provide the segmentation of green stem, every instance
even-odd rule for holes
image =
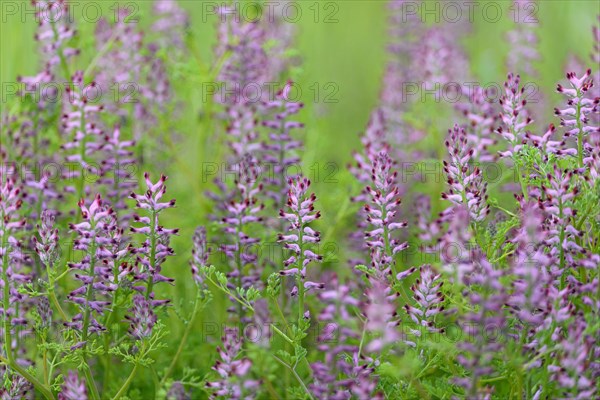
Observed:
[[[13,369],[22,376],[33,385],[35,389],[42,393],[45,398],[49,400],[53,400],[55,399],[50,388],[46,386],[36,378],[30,374],[13,360],[6,358],[0,355],[0,361],[8,366]]]
[[[55,282],[53,277],[51,273],[51,265],[47,264],[46,268],[48,280],[48,295],[50,299],[65,322],[69,320],[69,319],[59,303],[55,293],[55,287],[54,289]]]
[[[273,356],[276,360],[292,372],[294,376],[301,386],[309,398],[309,399],[313,400],[314,399],[312,395],[306,386],[301,378],[297,373],[294,368],[293,368],[282,360],[277,357],[278,356]]]
[[[130,385],[134,378],[137,372],[138,366],[136,363],[133,369],[127,379],[119,390],[113,398],[113,400],[118,400],[126,391],[129,385]]]
[[[165,374],[160,382],[160,387],[165,383],[167,379],[171,374],[175,367],[185,345],[194,323],[197,314],[199,309],[198,305],[200,304],[199,294],[198,294],[195,301],[193,310],[187,326],[181,339],[176,353],[171,362]]]
[[[100,400],[101,398],[96,385],[90,369],[88,365],[86,364],[83,371],[88,384],[88,386],[91,390],[91,398],[95,400]]]

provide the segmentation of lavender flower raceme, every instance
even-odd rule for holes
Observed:
[[[304,124],[290,120],[290,117],[298,113],[304,104],[298,102],[290,101],[289,97],[292,86],[292,82],[288,82],[281,91],[280,90],[274,99],[265,103],[265,110],[274,110],[272,117],[262,121],[263,126],[269,129],[268,140],[262,144],[264,152],[262,156],[265,164],[273,166],[270,172],[270,179],[265,182],[267,186],[267,195],[273,199],[278,208],[283,207],[287,190],[287,179],[290,169],[294,167],[301,159],[296,155],[296,151],[302,147],[302,142],[298,140],[293,139],[290,133],[293,129],[302,128]]]
[[[65,111],[62,117],[62,127],[65,133],[70,138],[60,147],[67,152],[66,161],[76,163],[80,166],[80,171],[74,171],[74,176],[79,178],[79,182],[77,188],[77,193],[80,198],[85,194],[85,171],[90,171],[91,162],[90,158],[99,148],[97,140],[104,133],[99,123],[99,118],[98,113],[103,110],[103,105],[89,104],[86,94],[88,90],[92,90],[95,86],[93,82],[86,87],[84,84],[82,71],[78,71],[72,76],[73,86],[66,88],[66,101],[64,105]]]
[[[399,296],[397,292],[393,292],[388,282],[375,278],[370,279],[371,287],[366,290],[366,300],[361,307],[366,320],[365,325],[365,330],[379,335],[366,346],[367,351],[376,353],[381,351],[385,345],[396,342],[400,337],[397,327],[399,323],[397,316],[396,307],[394,303],[395,299]]]
[[[449,131],[449,136],[445,143],[451,158],[450,162],[444,161],[444,171],[446,174],[449,187],[449,191],[442,194],[442,198],[446,199],[457,205],[462,205],[467,207],[471,219],[476,222],[482,221],[489,213],[489,205],[486,204],[487,198],[486,190],[488,185],[484,182],[481,170],[477,167],[472,168],[469,164],[474,153],[473,149],[467,146],[467,138],[465,130],[455,125],[454,129]]]
[[[206,234],[206,230],[203,226],[199,226],[195,231],[192,239],[193,245],[192,251],[191,270],[192,275],[197,283],[201,283],[203,282],[202,278],[200,274],[200,268],[208,265],[208,260],[211,250],[208,246]]]
[[[456,108],[466,117],[468,124],[466,128],[468,141],[469,145],[473,147],[474,151],[474,157],[480,162],[490,162],[496,160],[489,150],[490,147],[496,144],[496,140],[491,136],[497,119],[497,112],[495,103],[491,101],[492,97],[490,91],[478,86],[463,88],[462,94],[468,98],[468,103],[457,103]]]
[[[294,180],[290,178],[288,182],[289,187],[287,205],[288,211],[280,210],[280,217],[289,222],[288,233],[279,235],[278,241],[284,243],[283,247],[290,250],[293,254],[284,262],[284,266],[295,266],[292,268],[280,271],[282,276],[296,276],[296,285],[292,291],[292,296],[297,295],[299,300],[298,317],[300,322],[305,315],[304,304],[305,291],[312,289],[324,289],[324,284],[306,280],[307,266],[312,262],[321,262],[322,256],[311,251],[312,244],[320,242],[320,233],[310,228],[309,224],[320,218],[320,211],[314,211],[314,204],[316,197],[314,193],[307,195],[311,180],[303,177],[299,177]]]
[[[26,379],[21,376],[16,374],[12,374],[7,371],[6,367],[3,366],[0,374],[0,378],[4,382],[8,382],[9,385],[3,384],[5,385],[0,386],[0,398],[9,400],[18,399],[26,399],[30,396],[27,395],[32,392],[33,387]]]
[[[420,276],[411,288],[416,305],[417,306],[405,305],[405,309],[410,317],[419,327],[423,327],[430,332],[440,332],[440,329],[435,327],[435,318],[445,307],[441,305],[444,301],[444,297],[440,289],[443,284],[441,277],[430,265],[424,265],[419,268]],[[418,336],[421,336],[421,330],[413,332]]]
[[[508,54],[507,61],[507,68],[511,71],[518,71],[533,76],[537,75],[533,63],[541,59],[537,48],[538,44],[538,39],[535,31],[537,27],[538,23],[535,12],[530,11],[535,9],[535,2],[528,0],[516,0],[513,5],[515,12],[514,17],[515,27],[507,33],[508,41],[511,45],[511,49]]]
[[[364,209],[367,215],[367,221],[370,227],[365,233],[366,244],[371,250],[371,264],[381,274],[380,279],[389,279],[386,277],[394,272],[394,255],[407,248],[408,244],[393,237],[393,232],[406,227],[407,222],[396,222],[395,218],[400,204],[399,190],[396,184],[397,173],[392,171],[393,162],[386,152],[381,152],[372,164],[372,173],[371,177],[373,186],[367,186],[366,191],[370,197],[370,204],[365,204]]]
[[[33,77],[20,77],[19,81],[24,83],[31,88],[32,86],[51,82],[52,78],[58,75],[58,66],[60,66],[64,79],[68,80],[70,76],[67,60],[79,53],[79,49],[67,47],[68,42],[77,33],[71,26],[71,14],[66,0],[36,0],[31,2],[36,10],[36,20],[39,24],[35,39],[39,42],[43,60],[45,67],[41,73]]]
[[[54,229],[54,222],[55,218],[53,213],[47,210],[42,213],[41,220],[41,225],[38,225],[38,230],[40,238],[39,241],[35,236],[33,239],[35,246],[36,252],[40,258],[40,261],[45,265],[51,267],[58,258],[59,258],[60,254],[58,229]]]
[[[80,312],[74,316],[71,322],[64,323],[67,327],[77,330],[80,335],[80,346],[85,347],[90,334],[102,332],[106,329],[95,317],[103,314],[111,307],[110,294],[116,289],[116,285],[111,281],[113,274],[112,267],[103,261],[112,258],[112,254],[105,248],[111,243],[110,232],[116,228],[113,210],[105,206],[100,195],[97,195],[90,205],[86,206],[82,199],[78,204],[84,221],[77,224],[71,224],[70,228],[77,233],[77,238],[74,243],[74,249],[83,252],[83,258],[78,262],[69,263],[69,268],[80,271],[73,276],[81,282],[81,286],[70,293],[67,298],[79,307]]]
[[[332,273],[322,276],[325,283],[325,289],[316,296],[324,306],[316,318],[323,327],[318,338],[317,348],[324,356],[323,360],[311,363],[311,368],[313,372],[313,381],[308,385],[311,393],[318,398],[347,398],[349,394],[349,386],[351,382],[348,378],[351,374],[352,365],[347,361],[345,355],[355,353],[359,350],[355,342],[360,337],[354,328],[359,323],[354,316],[354,309],[360,306],[360,302],[352,295],[352,290],[356,285],[351,279],[346,283],[340,283],[336,274]]]
[[[32,277],[25,269],[30,261],[23,250],[19,237],[25,227],[26,219],[21,219],[20,210],[23,203],[21,188],[14,179],[7,175],[6,171],[0,170],[0,267],[1,271],[0,284],[2,291],[2,302],[1,306],[2,324],[1,329],[4,354],[10,361],[14,360],[13,347],[17,345],[19,341],[18,329],[28,324],[28,320],[24,317],[26,295],[19,292],[19,287],[32,281]]]
[[[574,321],[568,325],[568,330],[558,338],[559,342],[559,348],[557,356],[559,363],[548,366],[548,370],[552,375],[553,379],[557,382],[565,395],[576,400],[582,400],[595,398],[596,391],[594,379],[590,375],[589,360],[593,358],[592,354],[594,342],[597,343],[597,339],[585,334],[586,324],[580,317],[576,317]]]
[[[579,189],[574,184],[575,173],[573,171],[563,170],[555,166],[553,174],[548,174],[549,185],[543,185],[542,190],[544,197],[539,203],[541,209],[545,211],[547,215],[548,239],[545,241],[550,248],[550,255],[556,258],[559,264],[559,270],[556,272],[562,275],[564,284],[564,269],[567,267],[574,267],[578,266],[577,255],[585,251],[576,241],[582,234],[575,226],[574,217],[576,212],[573,206],[573,200],[578,193]]]
[[[131,233],[144,235],[145,241],[137,248],[132,248],[132,253],[136,255],[137,273],[134,280],[146,286],[134,286],[135,290],[144,294],[145,299],[150,301],[150,306],[155,307],[169,302],[169,300],[155,300],[154,285],[161,282],[173,282],[173,279],[162,275],[162,265],[168,256],[174,255],[174,251],[169,246],[171,236],[178,234],[179,230],[166,228],[159,224],[159,216],[164,210],[175,207],[175,200],[160,202],[166,191],[165,181],[168,179],[163,174],[155,184],[151,181],[148,172],[144,176],[147,190],[142,196],[134,193],[130,195],[136,202],[136,207],[146,212],[146,216],[134,215],[134,221],[140,223],[142,227],[131,227]]]
[[[99,149],[102,153],[99,173],[100,177],[97,183],[104,185],[107,189],[107,196],[110,201],[119,221],[122,225],[132,217],[122,212],[128,208],[125,201],[137,183],[134,179],[132,172],[136,164],[132,149],[135,145],[135,141],[121,139],[121,131],[119,126],[115,126],[112,135],[106,135],[98,144]]]
[[[76,372],[72,371],[69,371],[62,386],[62,391],[58,395],[58,400],[87,400],[88,397],[85,380],[79,378]]]
[[[165,48],[173,48],[184,49],[184,35],[190,24],[188,13],[179,6],[176,0],[155,0],[153,7],[153,11],[158,17],[152,27],[152,31],[159,33],[161,36],[161,46]]]
[[[261,270],[257,264],[256,246],[261,239],[247,235],[249,227],[262,221],[260,213],[264,206],[257,198],[263,187],[259,181],[260,167],[247,155],[237,166],[235,186],[232,198],[225,206],[226,215],[222,219],[223,231],[227,238],[228,243],[222,245],[221,249],[230,261],[231,270],[228,276],[236,281],[237,287],[246,289],[257,284],[260,280]],[[243,269],[249,264],[253,267],[247,272]],[[242,309],[238,308],[239,317],[242,318]]]
[[[505,94],[500,98],[500,104],[502,107],[502,112],[500,116],[502,120],[502,125],[496,130],[508,143],[508,150],[499,152],[501,157],[514,157],[519,151],[525,140],[525,129],[532,121],[526,108],[525,92],[525,88],[520,85],[520,75],[509,74],[504,85]]]
[[[235,400],[251,398],[261,382],[249,379],[248,376],[252,363],[249,358],[242,358],[238,359],[242,346],[242,339],[239,338],[237,331],[233,328],[226,328],[222,340],[222,347],[217,348],[220,358],[215,364],[212,369],[218,373],[220,380],[205,383],[207,388],[214,391],[211,396],[211,399],[224,398]]]
[[[516,278],[513,282],[513,291],[510,296],[508,303],[516,317],[524,324],[522,335],[528,335],[530,329],[534,330],[540,326],[547,317],[543,306],[547,300],[547,287],[553,283],[548,271],[554,261],[552,257],[545,252],[543,245],[547,239],[548,233],[544,226],[544,214],[536,204],[526,203],[522,209],[522,224],[512,242],[516,246],[512,268],[512,272]]]
[[[129,334],[136,339],[141,340],[148,338],[152,335],[152,330],[157,321],[157,317],[152,308],[151,300],[150,302],[142,295],[136,294],[133,299],[133,305],[129,312],[129,314],[124,317],[130,322]]]
[[[224,82],[227,92],[233,95],[217,99],[217,101],[234,106],[245,106],[252,101],[251,94],[246,93],[248,88],[252,94],[253,85],[262,91],[262,86],[266,79],[268,61],[264,46],[266,35],[263,28],[258,21],[251,21],[240,16],[239,7],[221,6],[216,10],[220,20],[218,28],[218,43],[215,53],[217,59],[229,54],[220,72],[219,80]]]
[[[555,108],[555,114],[561,117],[561,125],[565,127],[565,137],[577,137],[577,152],[580,169],[584,164],[583,160],[586,137],[591,133],[596,132],[600,132],[600,127],[589,125],[589,118],[591,113],[597,112],[600,102],[600,98],[593,99],[588,97],[588,93],[594,84],[591,78],[592,73],[590,69],[579,79],[573,71],[566,74],[571,87],[567,89],[558,83],[557,91],[564,94],[568,98],[567,107],[563,109]]]
[[[494,268],[491,263],[476,250],[472,253],[473,273],[463,276],[462,282],[467,288],[464,294],[468,298],[473,310],[466,313],[463,317],[462,325],[466,334],[469,339],[460,343],[459,347],[463,352],[458,358],[459,363],[469,372],[470,376],[456,379],[457,383],[465,389],[466,398],[474,400],[484,398],[485,394],[489,396],[490,390],[481,384],[481,378],[493,372],[493,360],[503,347],[503,333],[506,328],[506,320],[501,311],[507,299],[505,290],[500,281],[503,272]]]

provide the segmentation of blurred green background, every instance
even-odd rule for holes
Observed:
[[[302,100],[306,105],[299,118],[307,125],[301,134],[306,148],[303,158],[303,171],[313,177],[319,170],[320,177],[314,187],[319,199],[317,204],[323,211],[321,226],[330,239],[338,242],[341,254],[346,233],[352,229],[352,216],[356,207],[344,200],[360,191],[359,186],[345,169],[351,158],[351,151],[359,147],[359,133],[364,129],[372,109],[377,105],[386,59],[386,1],[372,0],[320,1],[309,0],[297,2],[303,13],[296,24],[298,32],[296,50],[303,62],[291,77],[302,89]],[[188,57],[169,65],[178,104],[172,117],[168,116],[163,134],[166,138],[166,152],[171,158],[149,162],[143,168],[157,174],[161,172],[169,176],[169,195],[178,199],[178,207],[164,213],[166,227],[181,227],[181,236],[174,241],[178,256],[166,265],[165,273],[178,279],[175,288],[168,288],[176,299],[187,300],[181,306],[186,309],[194,289],[188,274],[188,261],[191,236],[196,225],[207,223],[206,215],[212,205],[204,193],[210,183],[203,182],[202,163],[221,161],[220,156],[225,152],[219,122],[208,123],[203,117],[206,105],[201,84],[207,80],[206,66],[211,65],[215,38],[216,18],[206,15],[206,6],[223,3],[193,0],[180,0],[179,4],[191,14],[191,47]],[[560,104],[561,99],[553,93],[556,82],[562,80],[569,58],[576,57],[588,66],[593,43],[591,29],[600,11],[600,2],[591,0],[563,1],[539,1],[539,25],[537,29],[541,60],[534,64],[540,75],[536,80],[546,93],[548,104]],[[17,75],[34,75],[39,69],[36,44],[33,38],[36,23],[30,13],[24,17],[19,14],[25,9],[32,10],[28,2],[2,1],[0,80],[4,83],[14,82]],[[497,23],[486,22],[477,11],[472,30],[463,40],[470,59],[471,75],[481,83],[503,82],[506,75],[506,56],[509,50],[504,34],[514,25],[508,11],[511,1],[496,1],[502,8],[504,14]],[[83,52],[76,62],[77,69],[84,69],[94,55],[94,24],[81,19],[81,11],[87,3],[96,3],[107,16],[118,2],[106,1],[79,1],[74,13],[79,34],[78,40]],[[215,299],[198,323],[226,319],[220,299]],[[148,27],[153,19],[151,10],[152,0],[121,3],[134,3],[138,5],[142,25]],[[449,127],[445,118],[430,133],[440,135]],[[194,363],[194,355],[187,353],[183,361],[195,367],[208,368]],[[324,102],[332,87],[338,89],[333,96],[334,102]],[[177,332],[183,326],[173,317],[171,330]],[[325,23],[325,16],[333,12],[337,22]],[[325,182],[322,178],[333,171],[334,180]],[[556,121],[548,114],[548,121],[541,121],[540,127]],[[428,116],[435,126],[437,113]],[[199,346],[203,339],[199,336],[192,339]],[[348,268],[340,262],[336,267],[341,270]],[[12,5],[16,5],[19,13],[14,16]],[[315,9],[321,10],[315,22]],[[439,193],[439,188],[433,187],[431,193]],[[319,88],[319,97],[315,95],[315,85]],[[146,32],[151,40],[154,33]],[[88,9],[92,17],[95,10]]]

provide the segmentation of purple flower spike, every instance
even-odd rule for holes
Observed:
[[[413,297],[416,302],[416,308],[407,304],[405,308],[408,314],[415,323],[419,326],[425,327],[429,332],[440,332],[440,329],[435,328],[435,317],[444,310],[444,306],[440,305],[444,302],[444,296],[440,290],[443,284],[441,280],[441,275],[436,272],[430,265],[425,265],[420,268],[420,277],[410,289],[413,293]]]
[[[144,296],[138,294],[134,296],[132,303],[133,305],[129,311],[129,315],[125,316],[125,317],[130,323],[129,333],[136,339],[141,340],[148,338],[152,335],[152,330],[157,320],[157,316],[153,311],[151,302],[147,300]]]
[[[217,348],[220,358],[212,368],[219,375],[220,379],[216,381],[206,382],[207,389],[212,390],[211,399],[222,398],[226,398],[236,400],[251,398],[258,388],[260,381],[252,380],[248,377],[252,363],[250,359],[246,358],[238,358],[242,348],[242,341],[239,337],[236,329],[232,328],[225,328],[224,336],[222,338],[222,347]]]
[[[217,101],[233,105],[243,105],[249,103],[251,99],[245,92],[246,88],[255,85],[261,85],[266,81],[269,63],[264,47],[266,36],[265,29],[256,21],[249,21],[245,18],[240,18],[238,7],[222,6],[216,10],[220,20],[218,28],[218,43],[216,51],[216,59],[222,58],[228,50],[230,53],[220,71],[219,80],[224,82],[228,91],[231,91],[232,95],[225,98],[218,98]]]
[[[288,233],[279,235],[278,241],[283,243],[284,248],[291,250],[292,254],[283,264],[287,266],[294,264],[296,266],[291,274],[296,276],[296,285],[295,290],[299,290],[302,297],[307,283],[310,289],[313,285],[305,282],[306,272],[306,267],[312,262],[321,262],[323,257],[310,250],[314,243],[320,243],[320,233],[312,229],[308,224],[320,218],[320,211],[315,211],[314,208],[316,197],[314,193],[307,195],[307,192],[310,186],[310,180],[303,177],[299,177],[294,180],[290,178],[288,182],[289,187],[288,191],[287,212],[282,209],[279,214],[281,218],[289,222]],[[288,270],[283,270],[279,273],[283,275],[288,275]]]
[[[588,361],[594,357],[592,354],[594,343],[597,343],[597,338],[585,334],[586,324],[582,318],[576,318],[573,322],[568,325],[568,329],[565,335],[561,335],[559,340],[558,363],[548,366],[548,370],[551,374],[553,378],[563,390],[566,397],[578,400],[582,400],[595,398],[596,390],[596,382],[589,374]]]
[[[74,242],[73,248],[84,253],[83,258],[78,262],[72,262],[68,264],[69,268],[79,271],[74,276],[76,280],[81,281],[81,286],[70,293],[67,298],[79,307],[80,313],[75,316],[71,322],[67,322],[66,326],[80,331],[84,342],[89,333],[97,333],[105,329],[93,316],[94,314],[101,315],[110,308],[111,293],[118,287],[111,280],[113,276],[112,266],[104,261],[113,260],[113,254],[106,248],[112,244],[112,234],[117,228],[113,210],[105,206],[100,195],[97,195],[90,205],[86,206],[83,200],[78,203],[83,219],[79,224],[70,224],[70,229],[76,232],[77,236]]]
[[[547,214],[548,238],[545,243],[550,247],[550,255],[557,259],[560,267],[558,273],[562,274],[565,267],[578,267],[577,255],[585,253],[585,250],[577,243],[577,239],[583,234],[575,227],[575,216],[576,212],[573,207],[573,202],[579,191],[578,187],[575,184],[575,172],[568,170],[562,170],[556,166],[552,174],[548,174],[549,185],[542,185],[542,192],[545,196],[539,201],[539,205]]]
[[[365,240],[367,245],[371,250],[371,264],[381,274],[380,278],[388,279],[384,276],[391,274],[394,262],[394,255],[408,247],[407,243],[394,238],[393,233],[408,226],[406,222],[397,222],[396,218],[401,200],[399,196],[399,190],[396,184],[397,172],[392,172],[393,162],[386,152],[381,152],[373,162],[371,172],[372,186],[367,186],[365,190],[370,198],[370,202],[364,206],[367,221],[369,225],[369,230],[365,231]]]
[[[102,153],[101,157],[100,176],[98,183],[106,186],[108,197],[115,212],[121,213],[128,208],[125,200],[137,185],[136,180],[131,172],[134,168],[136,164],[133,149],[135,145],[135,141],[122,139],[120,127],[118,125],[114,127],[112,135],[105,135],[98,144],[99,149]],[[122,226],[130,220],[132,216],[128,214],[118,215],[119,222]]]
[[[35,246],[36,252],[40,258],[40,261],[46,266],[52,266],[59,256],[59,242],[58,229],[54,229],[54,214],[50,211],[47,210],[42,212],[41,221],[41,225],[38,225],[39,241],[34,235],[33,239]]]
[[[265,107],[267,111],[274,110],[271,117],[262,121],[262,125],[269,130],[267,142],[263,142],[262,147],[264,151],[263,158],[265,163],[273,166],[270,174],[273,178],[266,181],[267,189],[267,195],[273,199],[278,208],[283,207],[287,190],[287,186],[286,177],[289,169],[299,163],[300,159],[295,152],[302,147],[302,142],[293,139],[290,133],[293,129],[303,128],[304,124],[290,120],[290,117],[298,113],[303,107],[302,103],[290,101],[288,98],[292,86],[292,82],[288,82],[283,89],[279,92],[274,100],[266,102]]]
[[[450,156],[450,162],[444,161],[444,171],[446,174],[449,187],[449,191],[442,194],[442,198],[446,199],[457,205],[461,205],[467,208],[471,219],[476,222],[483,221],[490,211],[489,206],[487,203],[487,184],[484,182],[481,170],[477,167],[472,167],[469,165],[475,151],[467,145],[467,138],[465,130],[457,125],[455,125],[454,129],[449,131],[449,136],[445,143]]]
[[[393,292],[388,283],[379,279],[370,279],[371,287],[366,290],[366,300],[362,305],[363,313],[366,319],[365,329],[378,335],[375,339],[370,342],[366,347],[367,352],[379,352],[388,344],[396,342],[401,337],[397,329],[399,322],[397,319],[396,306],[394,302],[398,295],[397,293]]]
[[[19,237],[24,233],[26,220],[21,218],[20,213],[23,202],[22,198],[23,194],[22,187],[4,171],[0,170],[0,268],[1,272],[0,279],[0,286],[4,288],[2,296],[3,305],[8,304],[9,308],[2,307],[1,313],[14,327],[27,323],[27,319],[23,318],[21,307],[27,297],[18,290],[23,285],[32,282],[32,275],[25,270],[30,261],[23,249]]]
[[[526,102],[524,92],[525,88],[520,85],[520,75],[509,74],[504,85],[505,94],[500,98],[500,104],[503,110],[501,114],[502,124],[496,131],[508,142],[508,150],[499,152],[501,157],[513,157],[520,149],[524,141],[525,129],[532,121],[527,110],[525,108]]]
[[[579,158],[579,167],[584,167],[584,150],[590,150],[594,148],[589,143],[588,138],[591,134],[598,135],[600,132],[600,128],[592,122],[591,116],[599,111],[600,96],[593,99],[591,89],[594,86],[591,69],[588,69],[585,74],[578,78],[574,72],[569,72],[566,76],[569,81],[570,89],[558,84],[557,91],[563,94],[567,97],[567,107],[562,109],[555,108],[555,114],[561,118],[561,126],[565,127],[564,138],[576,137],[578,148],[576,152]]]
[[[168,179],[163,174],[156,183],[151,181],[148,173],[144,173],[147,191],[142,195],[133,193],[129,196],[136,201],[136,207],[145,212],[146,216],[134,215],[134,221],[140,223],[141,227],[131,227],[131,233],[144,235],[145,241],[137,248],[131,248],[132,253],[136,255],[136,265],[137,273],[134,279],[140,283],[145,282],[145,298],[151,301],[152,307],[164,304],[169,301],[154,300],[153,288],[154,284],[162,282],[172,283],[174,280],[161,274],[162,265],[168,257],[173,255],[174,251],[169,245],[171,237],[178,234],[179,229],[169,229],[159,224],[159,216],[163,210],[175,207],[175,200],[161,201],[166,191],[165,181]],[[137,286],[133,288],[138,291],[144,291],[143,287]]]
[[[85,380],[79,378],[79,377],[75,371],[69,371],[66,377],[62,386],[62,391],[58,395],[58,400],[87,400],[88,397]]]
[[[533,76],[537,75],[533,63],[540,60],[540,55],[538,49],[538,38],[536,32],[538,23],[537,19],[524,11],[531,7],[532,2],[528,0],[518,0],[513,3],[516,10],[522,10],[515,13],[515,21],[515,26],[507,35],[508,42],[511,44],[511,50],[508,54],[507,61],[508,70],[521,72]]]
[[[489,394],[490,389],[481,384],[480,379],[493,373],[494,360],[503,348],[503,333],[506,328],[506,320],[501,310],[507,299],[505,291],[500,279],[503,271],[495,269],[478,251],[473,251],[471,258],[473,266],[472,273],[463,276],[462,282],[466,287],[464,295],[469,298],[469,304],[473,307],[473,311],[468,312],[463,317],[462,325],[468,340],[461,342],[458,346],[464,352],[458,356],[458,361],[471,375],[467,378],[460,378],[455,381],[465,389],[466,399],[480,399]]]
[[[259,223],[264,219],[259,215],[265,206],[258,202],[258,198],[264,187],[259,179],[260,173],[260,166],[250,157],[246,155],[236,167],[236,173],[235,186],[230,201],[225,204],[226,215],[222,218],[223,230],[229,243],[221,245],[221,249],[229,260],[232,270],[228,275],[237,281],[238,286],[246,289],[256,284],[260,279],[261,270],[256,263],[257,257],[255,245],[261,240],[246,233],[252,225]],[[243,268],[248,264],[253,264],[254,266],[250,273],[244,273]]]
[[[208,260],[211,250],[208,246],[206,234],[206,230],[202,225],[196,229],[192,239],[193,245],[192,252],[191,269],[192,275],[197,283],[202,283],[203,281],[201,276],[199,272],[200,268],[208,265]]]
[[[180,7],[176,0],[155,0],[153,7],[153,11],[158,17],[152,27],[152,31],[160,33],[161,37],[161,45],[166,48],[171,48],[184,49],[184,35],[190,24],[190,18],[187,12]]]
[[[77,32],[71,27],[72,15],[66,0],[36,0],[31,2],[36,10],[36,15],[35,20],[39,23],[37,31],[35,35],[35,40],[39,42],[42,57],[45,67],[43,72],[35,77],[19,78],[19,80],[27,85],[37,83],[46,83],[51,81],[52,77],[59,74],[58,68],[63,59],[67,60],[72,57],[79,54],[79,49],[67,47],[66,45]],[[61,72],[63,74],[67,73],[63,65]],[[71,76],[62,76],[66,81]]]

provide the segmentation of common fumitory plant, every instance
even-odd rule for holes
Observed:
[[[46,0],[18,10],[35,19],[37,27],[19,19],[19,26],[36,32],[31,44],[39,64],[25,66],[1,43],[19,77],[8,88],[0,115],[0,399],[122,400],[281,399],[301,400],[424,399],[597,399],[600,391],[600,102],[596,67],[600,59],[599,28],[588,29],[589,5],[561,8],[550,2],[517,1],[500,5],[511,21],[502,20],[491,29],[477,19],[478,7],[460,10],[458,21],[434,21],[430,2],[390,0],[385,8],[387,29],[374,30],[386,36],[385,65],[377,66],[375,32],[357,41],[355,17],[372,23],[370,7],[284,1],[253,3],[230,0],[196,9],[188,1],[160,0],[105,6],[95,22],[90,8],[67,0]],[[362,85],[348,85],[348,73],[335,70],[333,83],[320,54],[360,72]],[[479,44],[482,30],[508,38],[508,51]],[[347,44],[331,46],[343,24],[349,25]],[[565,27],[559,34],[536,28],[558,20]],[[294,46],[324,32],[323,46]],[[488,68],[491,53],[509,72]],[[541,76],[558,81],[555,92],[537,80]],[[443,4],[443,19],[451,19],[456,5]],[[15,15],[9,3],[3,10],[3,23]],[[374,72],[381,73],[380,88],[374,86]],[[19,40],[8,21],[8,38]],[[553,68],[565,64],[566,79]]]

